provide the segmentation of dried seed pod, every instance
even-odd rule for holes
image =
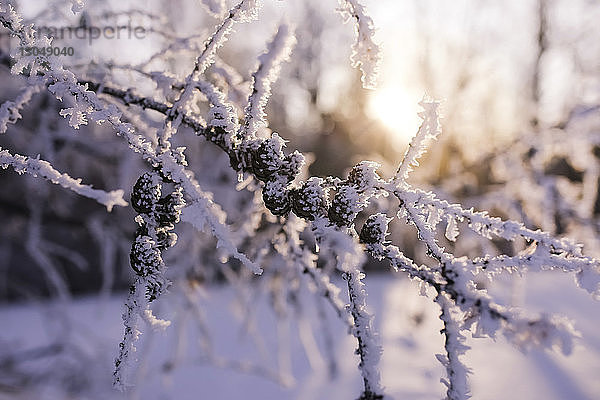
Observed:
[[[149,236],[142,235],[144,236],[136,236],[131,248],[130,255],[130,264],[135,273],[140,276],[146,276],[157,272],[162,268],[163,262],[160,250],[154,240]]]
[[[360,232],[359,237],[361,243],[370,244],[379,243],[383,243],[387,234],[388,224],[391,219],[388,219],[386,215],[382,213],[376,213],[378,214],[371,215],[365,222]]]
[[[140,218],[140,220],[137,220],[138,224],[142,224],[141,225],[137,227],[135,234],[136,237],[143,236],[149,236],[148,231],[148,229],[144,221]]]
[[[205,137],[210,141],[218,145],[219,147],[224,148],[226,147],[226,137],[228,134],[224,128],[220,126],[207,126]]]
[[[287,178],[288,182],[292,182],[300,172],[305,163],[305,158],[303,154],[295,150],[293,153],[287,155],[284,159],[281,167],[278,172],[278,173]]]
[[[353,186],[341,185],[334,197],[328,212],[329,219],[339,226],[347,226],[352,223],[361,209],[365,206],[364,202],[358,194],[357,188]]]
[[[139,213],[148,213],[152,210],[153,206],[160,198],[162,185],[159,178],[156,174],[148,173],[144,173],[139,177],[134,186],[131,196],[131,204],[135,211]]]
[[[180,218],[182,208],[185,206],[185,202],[182,188],[178,187],[174,191],[157,202],[154,215],[156,220],[160,225],[173,224],[178,223]]]
[[[299,188],[293,189],[291,192],[291,202],[292,210],[297,216],[311,220],[313,220],[318,216],[327,214],[327,198],[326,193],[323,188],[323,178],[312,177]]]
[[[380,164],[372,161],[362,161],[353,167],[350,172],[348,176],[348,183],[356,186],[358,191],[361,192],[373,187],[380,179],[380,178],[376,171],[380,166]]]
[[[262,194],[265,205],[274,215],[285,215],[289,212],[291,207],[290,198],[290,192],[287,188],[287,182],[276,174],[274,179],[270,180],[265,183]]]
[[[239,144],[239,146],[232,149],[228,152],[229,157],[231,166],[237,171],[252,171],[253,158],[256,151],[260,145],[265,139],[251,139],[253,140],[248,140]]]
[[[277,133],[273,133],[272,137],[263,141],[253,153],[252,158],[252,165],[253,171],[257,178],[263,181],[267,181],[270,177],[282,167],[284,156],[282,149],[284,142]]]

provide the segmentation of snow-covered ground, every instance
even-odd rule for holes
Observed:
[[[78,300],[65,307],[52,303],[4,306],[0,310],[0,394],[0,399],[128,398],[149,399],[355,399],[360,392],[361,382],[358,374],[354,340],[326,308],[330,322],[323,328],[316,319],[312,301],[305,302],[302,314],[307,316],[306,324],[313,326],[314,338],[291,313],[287,322],[277,324],[267,295],[253,299],[255,326],[240,323],[248,313],[235,304],[235,293],[229,286],[207,289],[201,297],[199,310],[185,309],[180,298],[172,296],[159,306],[156,314],[169,316],[174,322],[165,334],[145,332],[138,348],[140,359],[134,372],[138,385],[125,397],[110,388],[112,361],[122,334],[121,313],[123,298],[116,296],[110,299],[90,298]],[[501,340],[467,339],[472,348],[467,354],[466,363],[472,368],[471,383],[474,399],[520,399],[571,400],[600,398],[600,333],[600,305],[574,285],[571,278],[558,273],[529,275],[516,290],[506,281],[490,289],[540,312],[558,312],[573,318],[582,336],[571,356],[535,351],[523,354]],[[418,295],[418,286],[404,279],[376,276],[367,279],[369,305],[374,312],[384,351],[381,364],[382,381],[387,393],[396,399],[441,399],[445,388],[439,381],[444,371],[434,356],[443,349],[437,307],[430,299]],[[217,361],[210,363],[201,354],[200,327],[194,313],[203,313],[212,334],[212,345]],[[35,385],[18,379],[19,375],[7,366],[6,355],[11,353],[28,360],[19,366],[47,381],[43,384]],[[68,357],[42,357],[29,350],[56,343],[65,343]],[[328,371],[325,349],[332,349],[338,360],[337,375],[332,378]],[[325,345],[320,334],[325,329],[331,330],[333,344]],[[238,361],[250,361],[262,367],[250,367],[251,372],[239,372],[245,366]],[[285,344],[278,347],[277,337],[289,338],[289,349]],[[273,381],[288,377],[288,388]],[[320,347],[320,354],[303,350]],[[254,329],[259,338],[258,343],[251,338]],[[293,381],[286,374],[292,371]]]

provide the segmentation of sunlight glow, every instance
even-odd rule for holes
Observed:
[[[378,119],[381,123],[387,127],[392,138],[395,144],[403,146],[407,144],[415,134],[421,122],[418,113],[421,109],[418,104],[422,96],[414,94],[399,86],[388,86],[377,90],[371,94],[367,109],[371,117]]]

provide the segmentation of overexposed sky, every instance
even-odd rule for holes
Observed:
[[[458,1],[428,0],[418,1],[368,0],[367,4],[378,29],[378,38],[384,50],[379,92],[372,93],[371,112],[383,120],[401,141],[408,139],[419,121],[409,117],[417,108],[412,106],[425,94],[444,100],[447,123],[454,132],[475,139],[481,131],[488,141],[490,135],[500,139],[523,129],[534,110],[531,106],[531,79],[535,57],[538,24],[537,0],[511,0],[500,2],[466,0]],[[599,16],[600,6],[584,1],[548,0],[548,48],[542,60],[542,94],[539,120],[548,125],[561,121],[575,103],[594,100],[593,86],[584,82],[581,69],[594,67],[600,59],[598,40],[593,40],[593,16]],[[588,57],[579,63],[578,58]],[[430,65],[425,67],[427,58]],[[398,123],[399,118],[406,122]]]

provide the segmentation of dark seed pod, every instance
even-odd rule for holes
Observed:
[[[225,138],[227,134],[226,130],[222,127],[218,126],[208,126],[206,132],[208,133],[205,135],[207,139],[216,144],[222,148],[226,148],[225,144],[226,142]]]
[[[155,220],[161,225],[178,223],[181,215],[181,210],[185,205],[182,188],[178,187],[170,194],[159,200],[155,208]]]
[[[236,162],[237,167],[233,167],[238,171],[240,170],[247,171],[253,171],[253,158],[256,151],[264,139],[255,139],[242,143],[230,156],[230,162]]]
[[[161,193],[161,183],[157,175],[149,173],[144,173],[139,177],[134,186],[131,196],[131,202],[133,209],[139,213],[147,213],[151,211],[154,204],[160,199]]]
[[[362,161],[353,167],[350,172],[348,176],[348,183],[356,186],[358,191],[362,192],[372,187],[380,178],[376,172],[376,171],[380,166],[380,164],[372,161]]]
[[[352,186],[343,185],[337,188],[338,190],[332,201],[331,205],[328,211],[329,219],[339,226],[348,226],[354,221],[362,204],[360,204],[356,188]]]
[[[283,161],[282,165],[278,173],[287,178],[288,182],[292,182],[300,172],[305,163],[305,157],[299,151],[294,151],[294,152],[286,156]]]
[[[135,236],[136,238],[142,236],[149,236],[148,234],[148,230],[146,225],[143,221],[142,223],[141,221],[142,225],[137,227],[135,234]],[[138,223],[140,223],[139,221]]]
[[[385,237],[387,234],[388,225],[389,221],[385,214],[379,213],[370,216],[365,222],[360,232],[359,237],[361,243],[369,244],[382,243],[385,241]]]
[[[263,141],[253,153],[252,162],[253,171],[257,178],[263,181],[267,180],[276,172],[281,168],[284,156],[282,149],[284,142],[275,132],[272,137]]]
[[[140,276],[145,276],[157,272],[161,269],[163,263],[160,250],[154,240],[148,236],[137,236],[134,241],[130,253],[130,264],[135,273]]]
[[[240,171],[242,169],[241,162],[241,157],[238,153],[238,149],[231,149],[227,151],[227,153],[229,157],[230,166],[236,171]]]
[[[323,178],[312,177],[299,188],[293,189],[291,192],[291,202],[292,210],[297,216],[311,220],[315,220],[315,217],[326,214],[327,210],[327,201],[326,194],[322,186],[323,182]]]
[[[289,212],[291,207],[289,191],[287,188],[287,184],[281,178],[276,175],[277,179],[271,180],[266,182],[262,193],[264,204],[270,210],[272,214],[280,216],[285,215]]]

